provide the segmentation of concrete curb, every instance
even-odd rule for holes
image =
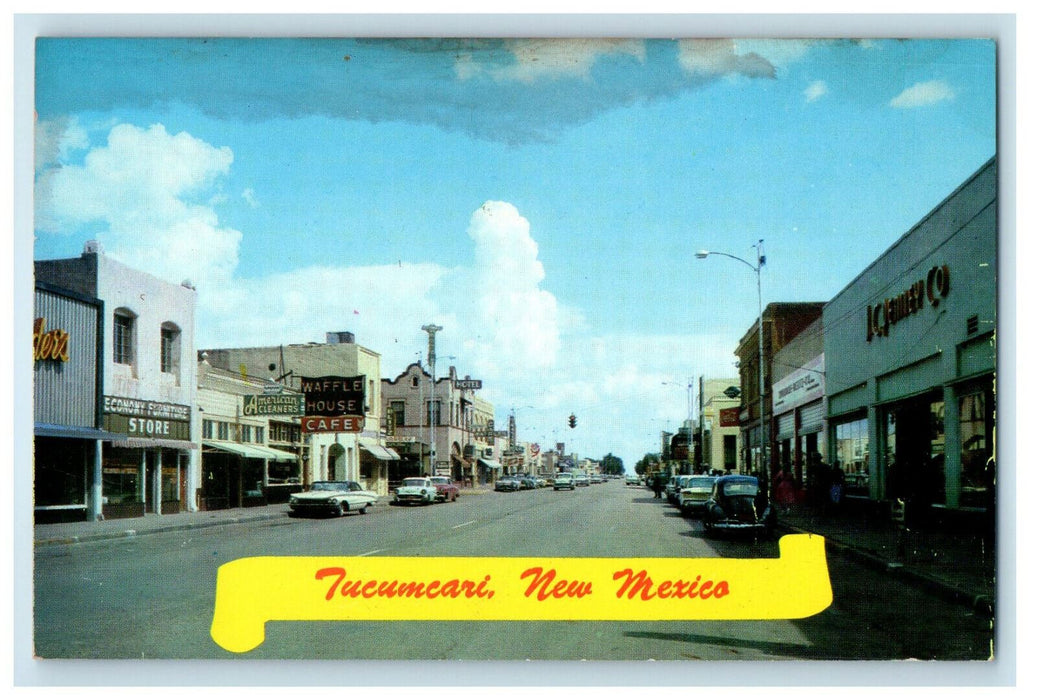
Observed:
[[[989,596],[970,592],[947,582],[912,569],[910,566],[890,561],[884,557],[872,552],[819,533],[810,533],[794,526],[778,524],[778,528],[788,533],[801,534],[821,534],[825,537],[826,546],[846,557],[852,559],[873,569],[888,574],[915,586],[939,596],[943,599],[970,607],[976,613],[992,617],[995,611],[994,602]]]
[[[142,530],[130,529],[83,535],[61,536],[47,538],[35,539],[33,545],[39,547],[44,546],[67,545],[108,540],[133,538],[156,534],[199,529],[228,525],[277,519],[286,515],[286,513],[269,514],[241,517],[234,517],[206,522],[187,523],[166,525]]]

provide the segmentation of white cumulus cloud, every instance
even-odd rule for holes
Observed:
[[[81,165],[65,165],[43,171],[36,183],[36,229],[46,232],[72,231],[90,223],[105,227],[96,235],[110,254],[128,264],[177,281],[188,277],[199,285],[227,280],[236,266],[240,232],[220,226],[214,209],[192,200],[206,192],[216,178],[227,174],[234,157],[229,148],[216,148],[185,133],[170,135],[160,123],[145,129],[123,123],[111,129],[106,145],[89,150]]]
[[[890,106],[897,108],[915,108],[928,106],[953,99],[955,95],[954,91],[946,81],[940,80],[933,80],[927,82],[917,83],[906,89],[890,101]]]

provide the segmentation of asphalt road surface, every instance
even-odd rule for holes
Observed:
[[[646,490],[616,481],[566,491],[545,490],[471,495],[452,503],[421,507],[376,506],[366,515],[350,514],[342,518],[289,518],[100,542],[38,547],[34,573],[36,655],[46,658],[145,659],[628,660],[899,660],[903,659],[986,660],[991,656],[992,623],[965,607],[949,603],[838,556],[828,555],[834,603],[818,615],[793,621],[451,622],[269,622],[263,645],[242,655],[223,650],[210,637],[217,567],[236,559],[263,555],[290,556],[719,557],[777,557],[777,544],[706,539],[697,520],[688,519]]]

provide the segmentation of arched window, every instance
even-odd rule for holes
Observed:
[[[135,346],[136,340],[136,314],[125,308],[119,308],[114,311],[113,318],[113,361],[117,364],[133,366],[136,360]]]
[[[160,363],[162,372],[175,375],[179,378],[181,348],[181,330],[175,323],[167,322],[162,324],[161,333]]]

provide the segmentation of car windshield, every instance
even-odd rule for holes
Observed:
[[[690,488],[710,488],[715,480],[711,477],[698,477],[690,480],[688,486]]]
[[[724,494],[730,496],[741,495],[756,496],[758,488],[756,481],[732,481],[724,484],[723,489]]]
[[[568,474],[561,474],[557,476],[556,475],[556,480],[570,480],[572,479],[572,475]]]
[[[450,479],[446,477],[435,477],[431,480],[436,484],[447,484],[451,483]]]
[[[425,479],[419,478],[408,478],[403,480],[403,486],[422,486],[426,485]]]
[[[344,482],[313,482],[311,489],[313,491],[344,491],[349,490],[348,485]]]

